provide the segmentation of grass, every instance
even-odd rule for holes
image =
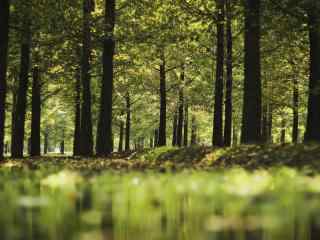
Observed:
[[[303,240],[316,239],[320,232],[320,175],[317,170],[310,172],[311,167],[317,166],[318,146],[268,146],[260,147],[252,146],[215,150],[199,147],[185,149],[163,148],[136,154],[134,159],[89,159],[85,160],[59,157],[8,161],[0,166],[0,225],[1,239],[44,239],[53,240],[68,239],[155,240],[234,239],[275,240],[292,239]],[[183,161],[186,156],[189,160]]]

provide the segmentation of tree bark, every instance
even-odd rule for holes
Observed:
[[[298,84],[298,80],[295,76],[293,79],[293,119],[292,136],[292,140],[294,144],[298,143],[299,135],[299,93]]]
[[[232,56],[233,56],[232,23],[232,17],[231,0],[226,0],[226,17],[227,15],[226,25],[227,31],[226,29],[227,38],[226,36],[227,42],[227,59],[226,64],[227,72],[226,87],[225,110],[225,115],[224,136],[224,145],[228,147],[230,147],[232,143],[232,123],[233,107],[232,103],[233,81],[233,61]]]
[[[244,82],[243,116],[242,119],[242,129],[241,142],[245,144],[260,143],[261,141],[261,104],[262,100],[261,77],[260,48],[260,0],[245,0],[245,48],[244,73],[245,77]]]
[[[46,127],[44,135],[44,154],[47,154],[49,149],[49,129],[50,128]]]
[[[4,157],[3,153],[4,149],[5,121],[6,95],[7,87],[7,70],[8,52],[9,30],[9,0],[3,0],[0,4],[0,162]]]
[[[176,110],[173,117],[173,125],[172,140],[172,146],[177,146],[177,132],[178,118],[178,114]]]
[[[76,95],[75,98],[75,110],[74,129],[73,149],[73,154],[74,156],[78,156],[80,155],[81,143],[80,139],[81,137],[81,93],[81,74],[80,69],[77,69],[75,79],[76,77],[75,88]]]
[[[184,142],[183,144],[185,147],[188,146],[188,139],[189,117],[188,103],[186,101],[185,105],[184,118],[184,131],[183,136]]]
[[[182,147],[183,141],[183,131],[184,113],[184,90],[183,86],[185,77],[184,67],[183,67],[181,75],[180,84],[182,85],[179,90],[179,103],[178,114],[177,133],[177,145],[180,147]]]
[[[307,123],[305,137],[304,142],[320,142],[320,112],[319,108],[320,98],[320,45],[320,28],[319,30],[320,19],[319,6],[312,6],[308,11],[309,38],[310,44],[310,69],[309,92],[308,108]]]
[[[23,156],[24,145],[25,129],[25,119],[27,100],[27,94],[29,77],[30,59],[31,37],[31,29],[30,9],[26,10],[26,14],[24,18],[24,24],[22,35],[20,66],[19,84],[18,88],[17,97],[17,101],[15,109],[15,117],[13,129],[11,150],[11,154],[13,158],[22,158]]]
[[[91,76],[90,72],[91,44],[91,30],[90,24],[91,16],[92,4],[91,0],[83,0],[83,39],[81,65],[81,72],[82,90],[81,123],[81,139],[80,137],[81,144],[80,155],[84,157],[89,157],[93,155],[93,143],[92,126],[91,103]]]
[[[213,135],[212,138],[212,145],[220,147],[223,146],[223,99],[224,77],[224,21],[225,19],[224,0],[216,0],[218,12],[217,31],[217,41],[216,60],[217,58],[216,65],[216,76],[214,96],[215,96],[214,109]]]
[[[193,145],[197,144],[197,127],[196,120],[195,116],[192,116],[191,129],[191,145]]]
[[[124,123],[122,119],[120,122],[119,140],[118,152],[121,152],[119,153],[123,152],[123,144],[124,128]]]
[[[104,156],[109,155],[112,151],[112,112],[113,80],[113,62],[115,47],[115,42],[113,36],[114,29],[115,23],[115,0],[105,0],[105,37],[103,51],[103,75],[101,91],[100,104],[100,110],[98,126],[97,131],[97,137],[96,152],[98,156]]]
[[[286,120],[283,118],[281,122],[281,131],[280,140],[281,144],[285,144],[286,140]]]
[[[160,130],[156,129],[154,131],[154,146],[155,148],[159,146],[158,143],[159,135],[159,131]]]
[[[40,67],[36,66],[33,69],[33,74],[32,95],[32,110],[31,131],[31,148],[30,155],[34,157],[40,156],[41,154],[41,149],[40,145],[41,145],[40,141],[41,135],[41,94],[40,73],[39,68]]]
[[[166,109],[167,105],[166,98],[166,63],[164,49],[162,49],[161,52],[161,60],[162,62],[160,66],[160,114],[159,133],[158,146],[166,146]]]
[[[126,152],[130,151],[130,143],[131,125],[131,101],[129,91],[126,95],[126,121],[125,138],[125,150]]]

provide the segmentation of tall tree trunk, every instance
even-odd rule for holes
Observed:
[[[189,115],[188,104],[186,101],[185,105],[184,118],[184,132],[183,137],[184,141],[183,145],[186,146],[188,146],[188,132],[189,128],[188,130],[189,124]]]
[[[183,131],[184,113],[184,90],[183,86],[185,77],[184,67],[183,67],[181,75],[181,80],[180,84],[182,85],[179,90],[179,101],[178,114],[177,133],[177,144],[180,148],[182,146],[183,142]]]
[[[115,23],[115,0],[105,0],[105,36],[103,50],[103,75],[101,91],[100,104],[100,112],[98,125],[97,132],[97,137],[96,152],[98,156],[104,156],[109,155],[112,151],[112,107],[113,85],[113,62],[115,46],[115,42],[113,36],[114,29]]]
[[[268,103],[264,103],[262,109],[262,117],[261,130],[262,128],[261,138],[263,143],[267,143],[268,141],[268,135],[269,131],[268,128],[269,124],[268,113],[268,105],[269,105]]]
[[[166,146],[166,103],[167,105],[166,98],[166,66],[165,53],[163,48],[161,51],[161,60],[162,62],[160,66],[160,114],[159,133],[158,146]]]
[[[14,71],[12,86],[12,101],[11,118],[11,141],[13,138],[14,128],[16,116],[17,97],[18,81],[18,73],[15,73]],[[11,151],[11,147],[10,145],[10,149]],[[11,144],[12,146],[12,141]]]
[[[31,6],[28,7],[30,8],[27,12],[24,18],[24,24],[22,35],[20,66],[19,84],[18,88],[17,97],[17,104],[15,108],[15,117],[13,129],[12,139],[11,154],[13,158],[22,158],[23,156],[24,145],[25,127],[25,119],[27,100],[28,81],[29,79],[30,58],[31,36],[31,20],[30,18]]]
[[[32,110],[31,131],[31,148],[30,155],[34,157],[36,156],[40,156],[41,154],[40,140],[41,136],[41,92],[40,75],[39,68],[40,67],[36,66],[33,69],[33,73],[32,94]]]
[[[233,124],[233,138],[232,145],[234,146],[238,145],[238,133],[237,128],[235,124]]]
[[[49,149],[49,129],[47,126],[44,133],[44,154],[47,154]]]
[[[152,136],[150,136],[149,141],[149,145],[150,149],[154,148],[154,140]]]
[[[7,79],[7,65],[8,51],[9,29],[9,0],[3,0],[0,4],[0,162],[3,158],[4,143],[5,113],[6,103]]]
[[[281,131],[280,140],[281,144],[285,144],[286,140],[286,120],[283,118],[281,122]]]
[[[320,15],[319,6],[311,6],[308,12],[309,26],[310,53],[310,70],[309,93],[308,110],[306,132],[304,142],[320,142],[320,112],[319,108],[320,98],[320,45],[320,31],[319,27],[320,23]],[[318,2],[313,4],[319,4]]]
[[[119,152],[121,152],[119,153],[123,152],[123,144],[124,128],[124,123],[122,119],[120,122],[119,140],[118,151]],[[123,115],[122,113],[121,115]]]
[[[156,129],[154,131],[154,146],[155,148],[159,146],[158,143],[159,135],[159,131],[160,130]]]
[[[92,126],[91,103],[91,76],[90,72],[91,46],[91,29],[90,25],[92,6],[92,0],[83,0],[83,39],[81,65],[82,94],[81,119],[81,139],[80,137],[81,144],[80,155],[86,157],[93,156],[93,143]]]
[[[227,38],[226,36],[227,42],[227,60],[226,64],[227,72],[226,87],[225,110],[225,115],[224,136],[224,145],[230,147],[232,143],[232,122],[233,108],[232,103],[233,81],[233,61],[232,56],[233,56],[232,23],[232,17],[231,0],[226,0],[226,14],[227,18],[226,25],[227,31],[226,29]]]
[[[60,143],[60,154],[64,155],[65,153],[65,139],[64,141],[65,137],[65,130],[63,127],[62,134],[62,139]]]
[[[273,106],[270,102],[268,105],[268,128],[267,126],[268,132],[268,143],[272,143],[273,141],[272,128],[273,130]]]
[[[131,125],[131,101],[129,92],[127,92],[126,97],[126,121],[125,138],[125,152],[130,151],[130,143]]]
[[[197,125],[195,116],[192,116],[191,129],[191,145],[193,145],[197,144]]]
[[[212,138],[212,145],[220,147],[223,146],[223,94],[224,82],[223,77],[224,79],[224,21],[225,19],[224,0],[216,0],[218,12],[217,31],[217,42],[216,59],[217,57],[216,66],[216,76],[214,96],[215,96],[214,109],[213,135]]]
[[[299,135],[299,96],[298,81],[297,77],[294,77],[293,80],[293,119],[292,136],[292,140],[294,144],[298,143]]]
[[[241,142],[245,144],[257,143],[261,142],[261,112],[262,103],[261,75],[260,52],[260,0],[245,0],[245,50],[244,73],[245,77],[244,82],[244,95],[243,106],[242,129]]]
[[[172,146],[177,146],[177,133],[178,117],[178,113],[176,110],[173,117],[173,127],[172,131],[173,129],[172,136]]]
[[[81,103],[81,74],[80,69],[77,69],[75,79],[76,77],[75,88],[76,95],[75,98],[75,110],[74,129],[73,149],[73,154],[74,156],[78,156],[80,155],[81,145],[80,137],[81,139]]]

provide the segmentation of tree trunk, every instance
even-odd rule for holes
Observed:
[[[103,49],[103,75],[101,91],[100,104],[100,110],[98,126],[97,131],[97,137],[96,152],[98,156],[104,156],[109,155],[112,151],[112,112],[113,80],[113,63],[115,47],[115,42],[113,36],[114,29],[115,23],[115,0],[105,0],[105,37]]]
[[[242,129],[241,142],[245,144],[257,143],[261,142],[261,105],[262,100],[261,77],[260,50],[260,0],[245,0],[245,48],[244,73],[245,77],[244,82],[243,116],[242,119]]]
[[[225,110],[225,114],[224,137],[224,145],[228,147],[230,147],[232,143],[232,122],[233,108],[232,103],[233,81],[233,61],[232,56],[233,56],[232,23],[232,17],[231,0],[226,0],[226,11],[227,21],[226,25],[227,31],[226,29],[227,39],[227,60],[226,64],[227,72],[226,87]]]
[[[79,156],[80,154],[81,144],[80,140],[81,136],[80,127],[81,129],[81,74],[80,69],[77,69],[75,79],[76,77],[75,90],[76,94],[75,99],[75,110],[74,129],[73,149],[73,155],[75,156]]]
[[[120,128],[119,137],[119,141],[118,152],[121,152],[119,153],[123,152],[123,143],[124,127],[124,123],[122,119],[120,122]]]
[[[46,127],[44,135],[44,154],[47,154],[48,153],[49,145],[49,129],[50,128]]]
[[[177,135],[178,119],[178,113],[176,110],[173,116],[172,129],[172,146],[177,146]]]
[[[188,104],[186,101],[185,105],[185,109],[184,114],[185,114],[184,119],[184,135],[183,133],[184,144],[182,145],[187,146],[188,146],[188,135],[189,119],[189,115]]]
[[[25,119],[27,100],[28,81],[29,79],[30,58],[31,36],[31,20],[29,15],[31,10],[28,10],[24,20],[24,24],[22,36],[21,53],[20,64],[20,68],[19,83],[17,95],[17,102],[15,108],[15,117],[12,136],[11,154],[13,158],[22,158],[23,156],[24,145],[25,127]]]
[[[159,135],[159,131],[160,130],[156,129],[154,131],[154,146],[155,148],[159,146],[158,143]]]
[[[197,127],[196,120],[195,116],[192,116],[191,131],[191,145],[193,145],[197,144]]]
[[[299,93],[298,84],[298,80],[295,76],[293,79],[293,119],[292,136],[292,140],[294,144],[298,143],[299,135]]]
[[[131,101],[129,91],[126,96],[126,121],[125,138],[125,150],[126,152],[130,151],[130,143],[131,125]]]
[[[269,132],[268,127],[269,123],[268,114],[268,103],[264,103],[262,109],[262,117],[261,130],[262,128],[261,138],[263,143],[267,143],[268,141],[268,134]]]
[[[182,147],[183,141],[183,131],[184,113],[184,91],[183,87],[185,75],[184,71],[184,67],[183,67],[181,75],[181,83],[182,87],[180,87],[179,92],[179,103],[178,114],[177,133],[177,145],[180,147]]]
[[[160,114],[159,133],[158,146],[166,146],[166,98],[166,65],[164,49],[162,49],[161,52],[161,59],[162,63],[160,66]]]
[[[151,136],[149,140],[149,145],[150,149],[154,148],[154,140],[152,136]]]
[[[33,74],[32,95],[32,111],[31,132],[31,150],[30,155],[34,157],[36,156],[40,156],[41,154],[41,144],[40,142],[41,134],[41,89],[39,67],[35,66],[33,69]]]
[[[272,143],[273,141],[272,128],[273,130],[273,105],[269,103],[268,106],[268,128],[267,126],[268,132],[268,143]]]
[[[217,31],[217,41],[216,60],[217,58],[216,65],[216,73],[215,90],[214,94],[215,98],[214,107],[214,117],[213,128],[212,145],[220,147],[223,146],[223,97],[224,79],[223,81],[224,75],[224,18],[225,20],[224,12],[225,14],[224,7],[224,0],[216,0],[218,12]]]
[[[282,119],[281,124],[281,133],[280,140],[281,144],[285,144],[286,140],[286,123],[285,119]]]
[[[309,93],[308,108],[307,123],[305,137],[304,142],[320,142],[320,112],[319,108],[320,98],[320,45],[320,29],[319,31],[320,17],[319,8],[316,8],[316,6],[312,6],[308,11],[309,27],[310,53],[310,70]]]
[[[82,101],[81,112],[81,139],[80,137],[81,144],[80,155],[84,157],[88,157],[93,155],[93,145],[92,126],[91,103],[91,77],[90,70],[91,48],[91,35],[90,24],[91,16],[92,4],[91,0],[83,0],[83,38],[81,70],[82,90]]]
[[[4,143],[5,123],[6,93],[7,89],[7,66],[8,52],[9,30],[9,0],[3,0],[0,4],[0,162],[3,158]]]

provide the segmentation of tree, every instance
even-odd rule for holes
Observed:
[[[91,29],[90,25],[91,13],[93,9],[93,0],[83,0],[83,37],[81,71],[82,90],[81,123],[81,148],[80,155],[86,157],[93,156],[93,147],[92,124],[91,99],[91,78],[90,69],[91,47]]]
[[[177,144],[180,148],[182,146],[183,142],[183,131],[184,113],[184,93],[183,86],[179,88],[179,98],[178,109],[178,113],[177,132]],[[182,67],[182,70],[180,78],[181,85],[183,85],[185,80],[185,76],[184,67]]]
[[[22,158],[23,156],[24,145],[25,129],[25,119],[27,100],[27,94],[29,78],[30,59],[31,41],[31,3],[26,3],[27,5],[23,18],[23,24],[21,32],[22,35],[21,44],[20,70],[19,81],[17,96],[17,100],[15,108],[15,115],[14,126],[12,126],[12,137],[11,154],[13,158]]]
[[[40,140],[41,118],[41,92],[40,75],[39,66],[35,65],[33,69],[33,73],[32,92],[32,110],[31,131],[31,148],[30,155],[34,157],[36,156],[40,156],[41,152],[40,144]]]
[[[320,15],[319,11],[320,9],[319,3],[313,2],[309,7],[307,11],[308,13],[308,24],[310,47],[310,69],[309,92],[308,108],[307,123],[305,137],[304,142],[310,142],[314,141],[316,142],[320,142],[320,128],[319,124],[320,120],[320,112],[319,108],[320,98],[320,64]]]
[[[233,48],[232,21],[232,17],[231,0],[225,0],[226,4],[226,35],[227,47],[226,66],[227,70],[226,79],[226,85],[225,108],[225,113],[224,136],[224,145],[228,147],[230,147],[232,143],[232,125],[233,103],[232,95],[233,91],[233,58],[232,60],[233,54]]]
[[[126,120],[125,137],[125,150],[126,152],[130,151],[130,144],[131,126],[131,103],[130,94],[131,93],[127,92],[126,97]]]
[[[0,162],[3,158],[4,142],[4,136],[5,116],[6,101],[7,81],[7,58],[8,52],[9,30],[9,0],[5,0],[0,2]]]
[[[245,144],[257,143],[261,142],[261,121],[262,109],[261,111],[262,104],[261,75],[260,52],[260,0],[245,0],[245,43],[244,50],[245,54],[244,63],[244,90],[243,105],[242,128],[241,142]]]
[[[164,48],[160,48],[160,57],[161,61],[160,68],[160,87],[159,91],[160,97],[160,112],[159,127],[158,146],[166,146],[166,122],[167,114],[166,116],[167,108],[167,101],[166,96],[167,92],[166,85],[166,65],[165,52]]]
[[[214,97],[215,97],[214,108],[214,115],[213,130],[212,145],[214,146],[223,147],[223,99],[224,77],[224,30],[225,12],[224,8],[225,8],[224,0],[216,0],[218,13],[217,16],[217,48],[216,53],[217,57],[216,66],[216,73]]]
[[[103,50],[103,75],[101,91],[100,104],[100,110],[99,121],[97,131],[97,135],[96,154],[99,156],[106,156],[112,152],[112,107],[113,85],[113,62],[115,46],[115,43],[113,35],[115,24],[115,0],[105,0],[105,36]]]
[[[77,69],[75,79],[76,79],[75,84],[75,94],[76,92],[75,99],[75,110],[74,129],[74,135],[73,140],[74,138],[73,147],[73,155],[76,156],[80,155],[81,149],[81,143],[80,138],[81,140],[81,134],[80,130],[81,126],[81,74],[80,69]]]

